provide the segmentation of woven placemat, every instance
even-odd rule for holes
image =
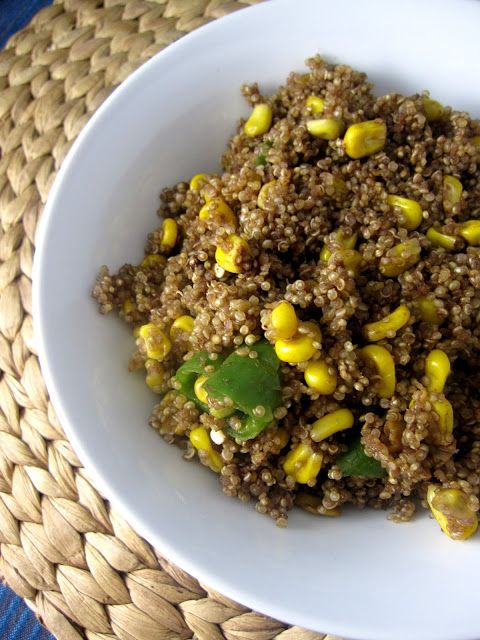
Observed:
[[[52,182],[74,140],[90,117],[115,87],[142,63],[176,39],[207,22],[262,0],[63,0],[39,12],[29,26],[12,38],[0,56],[0,369],[0,573],[5,582],[30,605],[46,628],[59,639],[184,640],[319,640],[333,637],[289,626],[248,609],[209,589],[168,561],[139,536],[97,490],[67,440],[51,406],[38,363],[31,318],[31,280],[36,228]]]

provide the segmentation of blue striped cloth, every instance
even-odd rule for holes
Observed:
[[[10,589],[0,582],[0,640],[55,640],[53,636],[44,629],[38,622],[34,614],[25,604],[24,600],[13,593]]]
[[[3,49],[9,37],[28,24],[33,16],[42,8],[51,4],[53,0],[0,0],[0,49]]]
[[[34,614],[26,605],[24,601],[0,581],[0,640],[55,640],[53,636],[39,624]],[[9,37],[28,24],[37,11],[46,6],[51,4],[53,0],[0,0],[0,50],[3,49]]]

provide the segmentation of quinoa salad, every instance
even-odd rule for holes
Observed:
[[[102,314],[114,311],[132,328],[132,355],[127,366],[159,396],[149,422],[165,441],[180,447],[186,460],[196,459],[217,475],[222,492],[246,502],[252,499],[258,512],[271,516],[281,528],[287,525],[288,512],[296,505],[318,516],[340,516],[344,505],[388,510],[391,521],[409,521],[417,508],[426,508],[453,540],[468,539],[477,530],[480,486],[480,122],[431,98],[427,92],[407,97],[393,92],[377,98],[365,75],[346,66],[328,64],[318,56],[307,60],[308,73],[291,73],[275,95],[263,96],[257,84],[241,87],[252,114],[240,120],[222,158],[222,173],[200,173],[161,191],[159,212],[138,265],[124,264],[115,275],[102,266],[92,293]]]

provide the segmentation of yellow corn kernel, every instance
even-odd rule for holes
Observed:
[[[453,431],[454,423],[454,419],[453,408],[451,404],[447,399],[432,402],[433,409],[437,413],[439,420],[439,428],[442,441],[445,441],[447,434],[451,434]]]
[[[469,245],[476,246],[480,246],[480,220],[469,220],[460,224],[459,235],[466,240]]]
[[[480,148],[480,135],[478,135],[471,138],[471,142],[477,146],[479,146]]]
[[[312,114],[317,114],[322,112],[324,107],[324,100],[319,97],[314,95],[310,95],[306,101],[306,107],[310,108]]]
[[[388,447],[391,453],[398,453],[403,450],[402,437],[406,427],[406,423],[403,415],[392,416],[387,414],[383,428],[383,432],[388,440]]]
[[[216,248],[215,259],[218,265],[226,271],[233,273],[241,273],[242,269],[241,264],[241,259],[244,254],[249,252],[249,246],[246,240],[234,234],[230,234],[227,238],[226,242]]]
[[[238,222],[234,212],[232,210],[225,202],[219,199],[213,199],[206,203],[201,209],[199,213],[199,219],[209,219],[211,214],[212,214],[219,219],[238,227]]]
[[[417,298],[415,302],[417,303],[420,310],[421,317],[424,322],[428,322],[432,324],[439,325],[443,322],[439,315],[433,299],[431,299],[428,295],[424,295]]]
[[[161,245],[169,249],[173,249],[176,243],[177,239],[178,230],[176,221],[171,218],[166,218],[162,224],[162,229],[163,233],[161,241]]]
[[[192,333],[194,325],[194,320],[191,316],[183,315],[175,320],[172,324],[170,330],[170,338],[174,340],[176,334],[183,332],[184,333]]]
[[[190,190],[200,190],[200,182],[205,178],[209,177],[208,174],[204,173],[200,173],[195,175],[194,175],[191,180],[189,186]]]
[[[302,335],[289,340],[277,340],[274,346],[277,357],[282,361],[290,363],[295,363],[304,362],[312,358],[318,350],[313,345],[313,340],[309,337],[305,335]]]
[[[382,257],[379,264],[379,269],[381,274],[386,277],[396,277],[415,265],[420,259],[421,248],[417,240],[412,239],[404,243],[400,243],[388,250],[387,255]]]
[[[172,391],[168,391],[163,397],[161,401],[162,404],[166,404],[170,399],[172,396]]]
[[[350,236],[344,237],[341,231],[334,231],[334,234],[344,249],[349,250],[353,250],[355,247],[358,238],[357,234],[351,234]],[[331,254],[327,247],[327,244],[324,244],[321,250],[320,255],[320,259],[323,261],[328,262]]]
[[[122,306],[122,310],[123,314],[127,315],[133,311],[134,307],[133,303],[130,299],[126,299],[123,304]]]
[[[204,404],[207,404],[208,396],[207,391],[202,387],[208,378],[207,376],[199,376],[195,382],[194,387],[194,392],[198,400]]]
[[[266,133],[270,128],[272,121],[273,114],[270,106],[266,104],[256,104],[249,118],[245,124],[244,129],[246,135],[252,138]]]
[[[410,311],[405,305],[401,305],[391,313],[378,321],[369,323],[363,327],[363,332],[367,340],[374,342],[388,337],[387,334],[391,331],[397,331],[403,327],[408,321],[410,317]]]
[[[257,199],[257,205],[260,209],[265,210],[267,206],[267,202],[270,196],[270,191],[277,181],[273,180],[263,185],[258,194]]]
[[[146,372],[146,383],[153,391],[158,393],[160,388],[164,381],[164,370],[161,364],[156,360],[148,358],[145,363]]]
[[[138,339],[140,335],[140,327],[134,327],[133,331],[133,335],[135,339]]]
[[[451,369],[450,361],[445,352],[439,349],[434,349],[427,355],[425,366],[425,373],[430,382],[427,388],[428,391],[436,393],[442,393]]]
[[[390,398],[395,394],[396,382],[395,366],[393,358],[389,351],[384,347],[377,345],[368,345],[360,350],[366,360],[373,365],[380,379],[377,388],[377,393],[380,398]]]
[[[323,262],[328,262],[328,261],[331,256],[331,252],[328,250],[327,245],[328,244],[324,244],[320,252],[320,260],[325,261]]]
[[[339,234],[340,241],[343,247],[347,250],[353,250],[355,247],[358,238],[357,234],[352,234],[348,237],[344,237],[342,233],[340,231]]]
[[[367,121],[351,125],[347,130],[344,137],[345,149],[347,155],[354,159],[370,156],[379,151],[384,147],[386,140],[386,125],[381,119]]]
[[[360,275],[360,267],[363,257],[359,251],[351,249],[353,250],[346,250],[342,252],[344,256],[344,266],[347,271],[348,275],[354,278],[358,278]]]
[[[197,450],[206,452],[206,457],[200,460],[205,463],[215,472],[220,472],[224,466],[220,455],[217,451],[213,449],[209,435],[207,431],[204,427],[200,426],[192,430],[189,437],[192,444]]]
[[[295,499],[295,504],[307,511],[316,515],[323,515],[333,517],[337,517],[341,515],[341,509],[339,506],[332,509],[327,509],[323,508],[322,499],[321,497],[303,492],[298,492]]]
[[[164,360],[171,350],[171,343],[169,339],[158,326],[152,323],[140,326],[139,335],[143,340],[147,357],[156,360],[160,361]]]
[[[336,139],[342,135],[345,129],[344,123],[338,119],[330,118],[325,118],[323,119],[319,119],[307,121],[306,126],[309,133],[315,137],[330,141]]]
[[[196,449],[201,449],[208,450],[211,446],[211,444],[208,432],[204,427],[199,426],[191,430],[189,438],[192,443]]]
[[[336,198],[341,196],[345,196],[348,192],[347,184],[344,179],[337,175],[329,174],[328,179],[326,176],[323,182],[325,189],[325,196],[331,198]]]
[[[414,200],[394,195],[389,195],[387,198],[387,203],[391,206],[400,208],[403,220],[399,221],[399,226],[409,230],[414,230],[420,225],[423,219],[422,209],[419,203]]]
[[[315,453],[309,445],[304,443],[300,443],[293,449],[289,451],[285,459],[283,466],[285,473],[294,477],[296,481],[301,484],[306,484],[315,479],[321,468],[323,457],[323,453]]]
[[[443,205],[445,209],[459,202],[461,198],[463,190],[462,183],[456,178],[452,176],[447,175],[443,177]]]
[[[467,495],[459,489],[445,489],[438,485],[431,484],[428,488],[427,493],[427,501],[432,513],[442,529],[451,539],[458,540],[464,540],[468,538],[476,532],[478,525],[478,518],[476,513],[469,507]]]
[[[321,343],[322,339],[322,334],[320,329],[316,322],[312,321],[307,321],[303,322],[300,322],[298,332],[300,334],[308,335],[314,342]]]
[[[278,443],[280,447],[280,449],[283,449],[287,444],[290,438],[290,435],[286,428],[279,427],[273,436],[276,441],[278,438]]]
[[[327,438],[337,432],[351,428],[354,423],[354,417],[352,413],[349,409],[340,409],[327,414],[314,422],[310,434],[313,441],[318,442]]]
[[[441,119],[444,113],[444,107],[438,101],[428,98],[424,98],[422,102],[421,111],[425,116],[428,122],[433,122],[437,121]]]
[[[449,250],[455,249],[456,237],[447,235],[442,232],[441,228],[430,227],[426,234],[427,237],[433,245],[438,247],[442,247]]]
[[[321,344],[322,335],[318,325],[312,322],[303,322],[299,324],[299,329],[297,333],[292,339],[286,340],[277,340],[274,346],[277,357],[282,361],[294,364],[295,363],[304,362],[310,360],[318,350],[317,344]]]
[[[147,254],[141,262],[140,265],[142,267],[152,268],[157,265],[161,263],[164,263],[165,259],[164,257],[159,254]]]
[[[334,176],[332,186],[334,187],[335,193],[336,196],[343,195],[347,194],[347,185],[345,181],[341,178]]]
[[[325,360],[316,360],[309,363],[306,368],[304,374],[305,381],[308,386],[322,395],[330,395],[336,390],[337,384],[337,373],[334,368],[328,365]]]
[[[271,323],[276,332],[275,335],[276,339],[287,340],[291,339],[296,333],[298,329],[299,323],[294,307],[288,301],[282,301],[279,305],[272,310],[271,317]]]

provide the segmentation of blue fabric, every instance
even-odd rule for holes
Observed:
[[[16,32],[28,24],[33,16],[42,8],[51,4],[53,0],[0,0],[0,49],[3,49],[8,38]],[[3,640],[2,635],[0,638]]]
[[[22,599],[13,593],[10,589],[0,582],[0,640],[55,640],[53,636],[44,629],[38,622],[33,612],[27,607]]]
[[[39,624],[34,614],[26,605],[24,601],[0,581],[0,640],[55,640],[53,636]],[[34,15],[42,8],[51,4],[53,0],[0,0],[0,50],[3,49],[9,37],[28,24]]]

